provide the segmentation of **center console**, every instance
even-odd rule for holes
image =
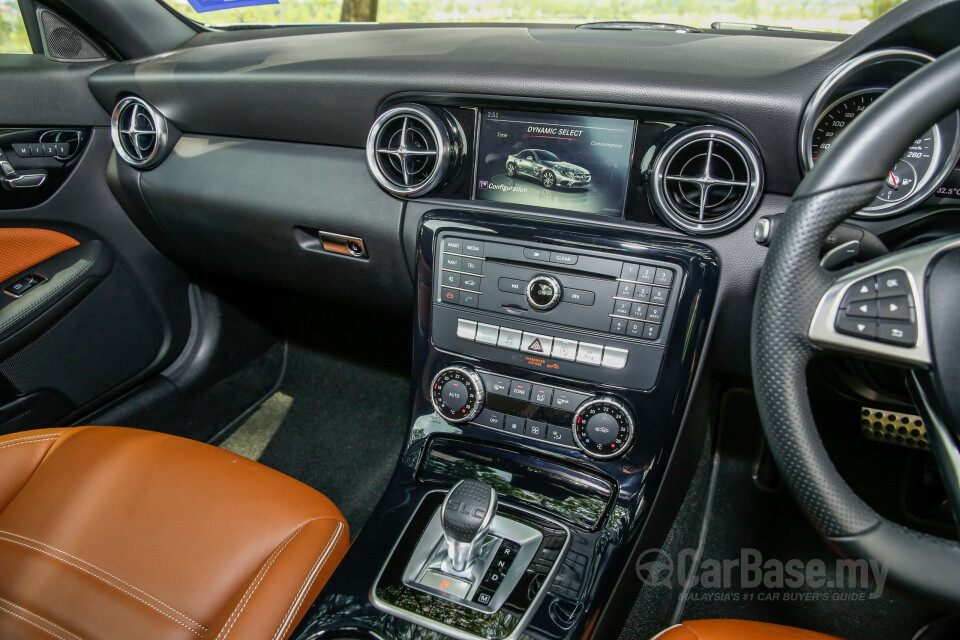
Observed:
[[[458,638],[462,640],[563,639],[581,637],[596,608],[628,566],[630,552],[664,478],[703,349],[719,276],[717,257],[708,247],[688,240],[649,236],[621,229],[613,232],[587,222],[440,209],[422,219],[417,246],[417,320],[415,330],[413,414],[407,442],[386,495],[306,618],[299,638]]]

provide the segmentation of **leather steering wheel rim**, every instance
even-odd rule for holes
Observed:
[[[751,351],[753,378],[761,418],[771,450],[793,495],[818,532],[841,556],[882,561],[890,581],[924,598],[955,609],[960,608],[960,543],[914,531],[885,519],[858,497],[836,471],[817,432],[807,391],[806,369],[817,349],[808,338],[811,320],[824,294],[835,278],[819,266],[819,250],[830,231],[874,199],[890,169],[912,141],[933,125],[960,108],[960,46],[918,70],[883,95],[851,123],[801,183],[774,236],[759,281],[752,324]]]

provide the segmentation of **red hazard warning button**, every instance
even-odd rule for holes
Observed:
[[[553,337],[524,332],[522,337],[520,351],[544,356],[550,356],[553,341]]]

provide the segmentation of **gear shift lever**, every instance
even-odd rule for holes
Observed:
[[[462,573],[471,565],[478,555],[497,509],[497,495],[495,490],[485,483],[474,480],[461,480],[450,490],[443,503],[441,510],[441,519],[450,567],[456,572]]]

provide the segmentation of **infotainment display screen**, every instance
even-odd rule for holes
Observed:
[[[624,209],[634,136],[635,122],[630,120],[561,114],[538,114],[529,112],[483,109],[481,113],[475,190],[475,199],[486,200],[620,217]]]

